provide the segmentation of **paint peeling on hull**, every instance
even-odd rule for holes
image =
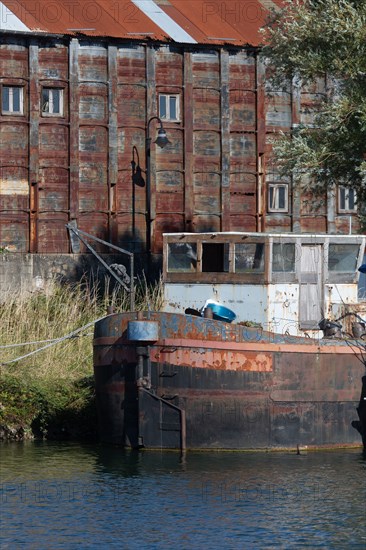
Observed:
[[[360,434],[351,426],[355,418],[364,367],[345,343],[333,341],[313,341],[309,339],[291,337],[291,343],[285,343],[286,337],[262,332],[257,329],[226,324],[218,321],[175,314],[153,313],[140,317],[141,323],[154,321],[159,323],[159,339],[153,344],[127,340],[128,322],[138,319],[134,313],[111,316],[96,324],[94,344],[94,365],[99,416],[101,420],[101,439],[107,442],[139,448],[181,448],[184,434],[184,449],[295,449],[299,446],[313,448],[348,446],[361,446]],[[184,334],[194,335],[194,339],[184,340]]]

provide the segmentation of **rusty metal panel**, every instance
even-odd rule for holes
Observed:
[[[145,241],[146,231],[146,216],[145,159],[145,133],[143,128],[123,127],[119,126],[118,131],[118,178],[116,186],[114,186],[115,208],[117,219],[119,239],[127,232],[134,234],[133,242],[140,241]],[[136,182],[133,178],[136,168],[138,168]],[[135,169],[133,174],[133,167],[132,162],[135,163]]]
[[[169,127],[168,123],[165,126],[169,135],[169,139],[170,143],[163,149],[159,147],[155,147],[155,152],[157,168],[157,171],[162,170],[182,171],[184,159],[183,148],[184,144],[183,139],[183,132],[181,128],[175,126]]]
[[[232,54],[229,59],[230,63],[229,83],[230,87],[230,98],[229,102],[230,110],[230,229],[257,230],[257,193],[259,180],[257,175],[258,153],[257,114],[257,92],[258,86],[256,80],[256,58],[244,51],[236,54]]]
[[[62,44],[57,44],[57,43],[52,46],[40,46],[39,51],[39,77],[43,80],[48,80],[52,81],[57,80],[64,86],[68,79],[68,49]]]
[[[244,52],[237,52],[230,54],[229,59],[230,69],[229,73],[230,105],[230,128],[231,132],[256,131],[256,74],[255,57]]]
[[[335,216],[335,229],[336,227],[335,233],[347,234],[351,231],[353,235],[361,232],[361,226],[360,221],[357,217],[346,215],[341,216]]]
[[[79,180],[78,206],[80,215],[80,227],[88,233],[98,235],[101,239],[110,240],[111,222],[109,211],[108,169],[109,163],[108,153],[109,149],[108,114],[108,54],[107,47],[96,46],[82,46],[78,50],[78,62],[79,90]],[[94,227],[99,227],[96,233]]]
[[[129,0],[120,0],[116,2],[108,2],[106,6],[99,2],[91,2],[83,0],[69,4],[62,1],[54,1],[50,3],[46,0],[4,0],[4,4],[13,13],[32,31],[45,31],[51,33],[77,34],[79,32],[93,36],[109,36],[130,38],[132,34],[143,34],[154,39],[162,40],[166,39],[165,35],[159,27]]]
[[[210,215],[215,214],[220,217],[221,209],[221,183],[220,174],[212,172],[205,172],[203,173],[196,173],[194,176],[194,182],[195,212],[197,213]]]
[[[167,88],[172,94],[176,90],[175,94],[182,89],[183,83],[183,63],[182,52],[171,46],[161,46],[156,53],[156,80],[159,86],[159,92],[164,93]]]
[[[39,208],[42,213],[42,211],[51,213],[61,211],[68,212],[69,206],[69,196],[68,181],[69,183],[68,167],[57,167],[51,166],[49,167],[40,168],[39,193]]]
[[[38,229],[37,225],[38,211],[38,191],[37,184],[39,180],[39,135],[40,107],[41,101],[40,99],[41,87],[38,76],[39,70],[39,45],[32,43],[29,46],[29,166],[30,200],[30,217],[29,221],[30,243],[29,252],[34,253],[38,251]]]
[[[80,212],[79,219],[78,228],[87,233],[93,235],[97,235],[100,239],[109,241],[108,214],[108,213],[95,212],[91,218],[90,212]],[[105,253],[109,251],[105,246],[101,244],[96,242],[92,247],[97,251]],[[81,242],[81,252],[86,252],[85,246]]]
[[[162,250],[163,244],[163,234],[166,230],[171,231],[180,231],[184,224],[184,213],[179,214],[177,213],[173,214],[165,213],[157,216],[156,221],[156,243],[157,249]]]
[[[119,81],[117,110],[118,114],[118,124],[125,127],[132,126],[138,126],[144,127],[146,122],[146,90],[145,86],[138,84],[132,84],[128,82],[123,82]]]
[[[305,93],[305,92],[301,94],[301,104],[300,119],[300,123],[306,125],[313,125],[315,122],[315,116],[317,112],[319,112],[322,100],[324,99],[323,94],[317,93]]]
[[[26,167],[16,166],[2,166],[0,169],[0,211],[8,211],[27,210],[29,206],[29,194],[28,171]]]
[[[169,194],[182,193],[183,195],[184,189],[184,178],[183,174],[181,170],[174,170],[173,167],[169,171],[169,166],[165,165],[166,169],[159,171],[157,175],[157,194],[159,195],[163,193]],[[168,210],[168,203],[165,202],[165,206],[158,208],[158,205],[156,210],[161,213]],[[182,202],[178,211],[180,212],[184,211]],[[157,201],[159,200],[159,196],[157,196]],[[161,202],[164,204],[164,201]]]
[[[89,213],[90,222],[98,212],[108,212],[108,194],[105,186],[101,186],[98,194],[98,187],[94,185],[90,186],[86,186],[80,185],[80,188],[79,192],[80,196],[79,198],[80,212]]]
[[[79,111],[79,115],[80,121],[90,121],[107,122],[107,112],[108,92],[106,83],[96,83],[94,82],[89,84],[84,83],[80,85],[79,94],[80,92]]]
[[[230,150],[233,161],[237,163],[239,162],[242,167],[246,166],[248,171],[256,172],[256,139],[255,134],[247,133],[233,133],[231,136],[231,145]]]
[[[211,168],[214,164],[219,172],[221,170],[220,147],[220,137],[218,132],[210,131],[198,131],[200,130],[194,132],[194,143],[195,165],[195,170],[204,168],[202,167]]]
[[[118,93],[118,80],[117,57],[117,47],[109,44],[108,49],[108,73],[109,77],[108,96],[108,123],[109,127],[108,136],[108,186],[109,198],[108,205],[109,213],[110,233],[112,237],[112,242],[117,242],[118,235],[117,230],[117,226],[115,222],[115,213],[116,209],[115,202],[115,189],[118,179],[118,103],[117,99]]]
[[[193,111],[191,107],[193,100],[193,84],[192,61],[192,56],[190,52],[184,52],[184,113],[183,117],[184,131],[184,166],[185,170],[184,179],[184,187],[185,191],[184,196],[185,203],[184,207],[185,215],[184,226],[188,232],[192,230],[192,220],[194,204],[193,203],[193,166],[194,162],[193,153]]]
[[[230,188],[232,196],[232,200],[242,200],[241,196],[250,195],[248,196],[255,195],[257,186],[256,174],[246,171],[247,167],[238,162],[237,164],[231,163],[232,169],[230,184]],[[236,195],[237,199],[234,199]]]
[[[251,232],[256,231],[257,225],[257,220],[255,215],[248,215],[241,213],[236,215],[234,211],[230,216],[231,231],[242,231],[242,230]]]
[[[230,89],[235,90],[239,92],[247,90],[256,90],[256,58],[253,52],[251,53],[245,50],[236,50],[229,52],[230,74],[229,72],[230,84]]]
[[[84,82],[91,82],[95,83],[99,82],[104,83],[108,81],[107,66],[107,51],[106,47],[91,44],[83,45],[80,43],[78,63],[78,73],[79,81]]]
[[[78,202],[79,200],[79,114],[78,110],[80,97],[78,77],[78,67],[79,43],[77,39],[72,39],[69,44],[69,99],[70,103],[69,116],[70,129],[69,142],[69,190],[70,202],[69,206],[70,212],[70,220],[78,222],[79,206]]]
[[[39,150],[40,164],[43,168],[48,167],[61,167],[68,168],[68,148],[69,132],[68,125],[62,121],[58,123],[53,119],[47,122],[42,120],[39,126]]]
[[[271,213],[271,215],[267,215],[266,220],[266,230],[271,231],[280,231],[287,232],[291,231],[292,223],[292,219],[290,214],[280,213]]]
[[[206,52],[196,52],[192,53],[193,71],[193,84],[195,88],[206,90],[209,89],[220,89],[220,73],[219,56],[218,51],[208,51]]]
[[[98,154],[103,159],[106,153],[107,149],[107,131],[104,125],[103,126],[95,125],[82,125],[80,129],[79,142],[79,148],[80,156],[83,155],[85,159],[89,154],[96,159]]]
[[[141,214],[140,212],[135,213],[135,214],[128,212],[126,213],[120,213],[116,214],[115,221],[117,228],[118,240],[118,244],[128,250],[133,250],[137,255],[145,251],[145,238],[146,232],[145,217],[145,213]]]
[[[127,170],[131,169],[131,161],[133,160],[141,167],[145,170],[145,131],[144,127],[131,127],[119,125],[118,128],[118,161],[119,169],[123,170]]]
[[[128,83],[132,85],[139,85],[146,86],[146,51],[144,46],[132,42],[124,44],[118,46],[118,79],[119,83]]]
[[[216,42],[220,43],[229,42],[235,44],[257,44],[261,42],[258,30],[265,22],[268,6],[265,2],[255,0],[248,2],[233,0],[228,0],[224,2],[217,0],[210,2],[191,0],[171,0],[168,2],[161,2],[161,8],[191,34],[198,42],[209,43]],[[276,6],[276,2],[271,2],[272,6]]]
[[[2,43],[0,46],[0,73],[3,78],[9,78],[22,79],[23,81],[16,82],[20,84],[24,83],[23,79],[27,79],[29,75],[28,70],[28,48],[20,43],[21,44],[8,44]]]
[[[18,252],[27,252],[29,245],[29,233],[28,229],[29,209],[28,136],[28,126],[26,120],[27,111],[25,108],[23,116],[17,116],[16,121],[13,117],[2,116],[0,127],[0,246],[8,246],[12,250]],[[10,84],[17,85],[24,84],[24,80],[20,80],[21,75],[27,75],[27,66],[23,48],[19,51],[16,46],[14,50],[10,48],[6,50],[1,48],[2,57],[1,68],[1,75],[17,76],[17,80],[10,80]],[[6,52],[10,52],[10,63],[8,68],[5,62]]]
[[[319,108],[321,103],[327,95],[327,84],[325,78],[318,78],[313,82],[304,84],[301,88],[299,96],[300,96],[300,123],[307,125],[310,124],[314,124],[315,120],[314,119],[316,112]]]
[[[317,215],[322,216],[326,216],[326,211],[327,213],[325,201],[318,197],[314,197],[311,193],[302,193],[301,198],[300,208],[300,212],[302,217],[313,216],[315,210]],[[318,233],[315,230],[314,233]],[[320,233],[323,231],[319,231]]]
[[[205,214],[195,213],[193,217],[192,224],[194,232],[202,231],[206,231],[219,232],[221,229],[221,217],[217,214]]]
[[[302,217],[302,232],[307,233],[327,233],[327,221],[326,216],[310,216],[308,217]]]
[[[175,0],[165,1],[157,0],[156,4],[175,22],[179,31],[175,36],[172,29],[161,22],[161,29],[155,22],[154,11],[147,15],[136,3],[130,0],[120,0],[116,2],[89,2],[85,0],[69,4],[60,0],[50,3],[45,0],[3,0],[4,5],[22,21],[30,31],[73,34],[80,32],[90,36],[105,36],[131,38],[131,36],[148,38],[168,42],[174,37],[179,42],[183,42],[186,32],[192,42],[211,44],[258,45],[261,41],[259,28],[265,24],[269,9],[281,5],[281,0],[253,0],[249,2],[234,0],[213,0],[209,2],[205,0]]]
[[[183,190],[179,191],[171,192],[160,192],[157,197],[157,216],[165,216],[166,214],[173,215],[177,215],[183,218],[183,211],[182,207],[183,203]]]
[[[230,90],[230,127],[232,132],[249,131],[255,131],[256,125],[256,93],[251,90],[246,90],[234,88]]]
[[[192,110],[193,110],[193,121],[195,130],[210,129],[220,129],[220,116],[221,112],[220,105],[220,92],[221,91],[207,88],[199,88],[194,90]]]
[[[240,194],[232,194],[231,197],[230,211],[232,215],[244,214],[245,215],[251,215],[251,213],[255,212],[256,206],[256,197],[254,193],[242,193]]]
[[[29,214],[21,211],[17,211],[16,214],[1,212],[0,221],[0,241],[2,246],[8,246],[11,251],[16,252],[28,252],[29,248]]]
[[[50,217],[50,212],[39,212],[37,223],[38,235],[38,253],[57,253],[61,250],[63,250],[68,237],[66,228],[65,227],[68,221],[68,213],[52,212],[52,217]]]
[[[108,156],[108,136],[107,129],[103,126],[81,126],[79,134],[79,155],[80,159],[79,163],[80,171],[80,190],[82,186],[86,187],[95,186],[98,190],[98,194],[102,193],[106,193],[107,189],[106,185],[107,181]]]
[[[290,129],[292,125],[292,117],[291,94],[289,91],[270,90],[267,95],[266,106],[266,121],[267,127],[274,127],[277,129]]]
[[[134,187],[131,170],[127,171],[119,171],[119,177],[116,188],[116,209],[118,213],[131,213],[131,203],[132,195],[134,195],[135,201],[135,207],[138,212],[142,213],[144,209],[145,197],[145,189],[140,187]]]
[[[9,118],[2,121],[1,128],[1,139],[0,143],[2,158],[2,165],[10,164],[12,157],[16,164],[19,161],[24,161],[27,154],[28,144],[28,129],[26,124],[21,120],[17,123]]]

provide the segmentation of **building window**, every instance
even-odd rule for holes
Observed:
[[[268,189],[268,212],[288,212],[288,184],[269,184]]]
[[[351,188],[347,188],[342,186],[338,186],[338,208],[339,212],[353,212],[357,211],[357,198],[355,190]]]
[[[19,86],[2,86],[2,114],[23,114],[23,87]]]
[[[159,96],[159,116],[162,120],[175,121],[180,121],[179,102],[179,95],[161,94]]]
[[[63,116],[63,89],[57,88],[42,88],[42,105],[41,109],[43,115],[48,116]]]

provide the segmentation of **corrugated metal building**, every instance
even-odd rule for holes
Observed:
[[[2,91],[1,117],[0,244],[18,252],[46,253],[69,253],[72,247],[64,224],[74,219],[80,229],[133,251],[143,253],[150,241],[153,254],[161,254],[162,232],[241,231],[347,233],[358,229],[352,196],[331,193],[315,209],[308,197],[300,197],[288,181],[281,181],[270,155],[271,139],[279,131],[289,131],[294,125],[308,121],[320,97],[326,93],[326,82],[318,82],[308,89],[300,89],[294,84],[284,90],[271,90],[264,66],[258,55],[259,31],[270,9],[281,4],[276,0],[92,0],[1,0],[0,80]],[[170,143],[162,150],[154,142],[159,125],[156,116],[160,116]],[[146,186],[147,130],[152,140],[150,159],[151,172],[150,189]]]

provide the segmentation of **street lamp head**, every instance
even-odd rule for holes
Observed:
[[[171,142],[168,139],[165,129],[162,126],[158,131],[158,135],[156,140],[155,141],[156,144],[161,148],[163,148]]]

